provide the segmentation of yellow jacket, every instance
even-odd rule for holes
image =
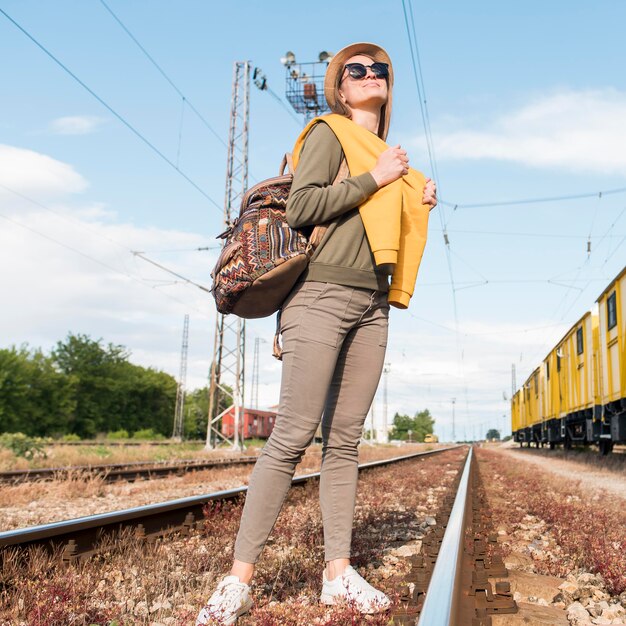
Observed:
[[[390,304],[403,309],[408,307],[413,292],[419,266],[425,245],[430,207],[421,203],[425,181],[424,175],[410,167],[408,174],[381,188],[358,207],[373,255],[377,265],[394,264],[388,299]],[[341,143],[352,177],[372,170],[376,164],[378,156],[390,147],[379,137],[345,117],[337,114],[330,114],[316,118],[309,123],[298,138],[293,151],[293,161],[296,166],[304,141],[313,126],[321,121],[329,125]]]

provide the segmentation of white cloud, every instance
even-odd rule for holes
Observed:
[[[603,90],[565,91],[537,98],[518,109],[486,122],[483,129],[467,129],[435,133],[434,141],[438,156],[443,159],[491,159],[515,162],[534,167],[546,167],[580,171],[594,171],[612,174],[626,174],[626,93],[611,89]]]
[[[214,307],[209,294],[178,282],[171,276],[131,254],[129,250],[193,249],[207,243],[199,234],[152,228],[142,228],[122,223],[98,222],[96,217],[66,208],[54,213],[37,209],[20,198],[0,197],[0,213],[11,221],[0,219],[0,265],[11,270],[0,273],[0,290],[10,305],[0,307],[0,347],[25,343],[48,350],[70,332],[88,334],[93,338],[124,345],[132,351],[132,362],[161,369],[178,377],[184,313],[191,314],[188,384],[191,389],[205,384],[213,347]],[[213,254],[195,252],[167,255],[155,253],[149,256],[202,284],[208,283]]]
[[[0,308],[0,347],[27,342],[46,351],[70,332],[82,333],[130,348],[132,362],[158,368],[178,377],[184,313],[190,313],[188,388],[205,386],[213,351],[215,308],[211,296],[192,286],[176,283],[176,279],[131,254],[129,250],[146,250],[149,257],[206,286],[217,252],[158,253],[162,250],[194,249],[208,244],[200,234],[124,223],[108,208],[90,199],[77,208],[64,207],[61,202],[54,204],[54,214],[10,194],[0,195],[0,213],[13,221],[0,220],[0,265],[11,270],[0,273],[0,291],[8,305]],[[502,391],[510,391],[511,360],[518,359],[518,385],[533,368],[564,329],[552,327],[533,331],[512,323],[465,319],[459,330],[464,366],[460,365],[455,335],[404,312],[393,310],[387,361],[392,364],[388,380],[389,423],[395,411],[409,414],[426,407],[436,416],[438,433],[450,438],[451,398],[456,397],[458,437],[465,426],[470,434],[485,421],[499,425],[508,405],[502,398]],[[249,402],[252,388],[251,374],[252,344],[256,335],[266,340],[260,346],[259,400],[262,409],[278,402],[281,368],[270,354],[275,321],[271,318],[247,323],[248,351],[246,398]],[[72,190],[71,176],[61,185],[42,184],[41,163],[61,165],[61,171],[71,173],[84,187],[87,183],[70,166],[37,154],[12,148],[19,153],[28,152],[33,169],[22,171],[22,188],[64,191]],[[383,412],[383,385],[381,381],[376,407],[378,424]],[[549,326],[551,322],[535,319],[530,326]],[[441,318],[438,323],[453,328],[453,322]],[[17,184],[14,177],[6,181],[13,188]]]
[[[49,131],[54,134],[67,135],[81,135],[93,133],[104,123],[105,119],[95,116],[65,116],[52,121],[49,126]]]
[[[187,252],[168,255],[157,250],[188,249],[206,245],[206,239],[195,233],[136,226],[118,222],[107,213],[65,209],[62,216],[34,208],[22,200],[0,199],[0,213],[9,215],[16,223],[0,221],[0,263],[12,271],[0,273],[0,290],[12,306],[0,307],[1,347],[26,341],[47,351],[71,331],[125,346],[132,351],[131,361],[178,376],[184,313],[191,314],[187,388],[196,388],[206,385],[213,349],[215,310],[211,296],[195,288],[171,282],[177,280],[130,254],[129,249],[146,250],[149,257],[206,286],[216,253]],[[464,364],[461,368],[454,334],[421,323],[404,312],[393,311],[387,359],[391,366],[388,378],[388,419],[390,426],[394,412],[411,413],[427,407],[437,420],[436,431],[444,437],[451,437],[451,397],[456,397],[456,436],[482,434],[483,424],[500,427],[509,408],[501,393],[510,393],[511,360],[517,359],[518,383],[532,370],[561,328],[529,330],[520,325],[466,321],[460,329]],[[248,322],[246,400],[251,399],[252,345],[256,335],[266,340],[260,344],[259,400],[262,409],[278,402],[281,368],[270,354],[275,321],[270,318]],[[381,380],[376,403],[376,423],[382,423],[384,384]],[[90,256],[91,260],[38,235],[43,234]],[[453,326],[451,321],[440,320],[442,324]],[[539,319],[531,326],[544,326]]]
[[[29,194],[63,194],[80,192],[87,188],[88,183],[72,166],[40,153],[31,150],[0,144],[0,184],[22,193]],[[0,194],[4,192],[0,187]]]

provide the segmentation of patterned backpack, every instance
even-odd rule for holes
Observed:
[[[314,251],[321,241],[327,229],[326,225],[316,226],[307,238],[305,231],[290,228],[286,220],[285,211],[293,177],[293,166],[291,155],[287,154],[283,159],[279,176],[262,181],[247,191],[243,197],[239,216],[228,230],[217,237],[226,241],[212,273],[213,283],[211,291],[214,295],[218,312],[225,314],[233,313],[242,318],[257,318],[269,316],[278,310],[306,267]],[[337,184],[349,174],[345,158],[333,183]],[[285,166],[289,167],[289,174],[284,174]]]

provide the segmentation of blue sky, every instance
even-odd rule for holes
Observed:
[[[389,353],[389,411],[414,412],[428,406],[443,437],[451,437],[452,398],[456,399],[456,437],[503,425],[511,388],[511,364],[516,364],[518,386],[550,348],[591,305],[625,263],[626,193],[564,201],[468,208],[507,200],[574,195],[626,187],[626,88],[619,60],[626,58],[623,32],[626,4],[617,1],[412,3],[442,199],[448,202],[431,215],[429,240],[410,310],[393,312]],[[149,148],[0,13],[0,200],[0,260],[3,266],[0,346],[25,343],[48,349],[71,330],[130,347],[134,361],[178,373],[183,316],[190,313],[189,387],[204,385],[212,353],[214,306],[200,289],[180,283],[129,253],[135,249],[202,284],[207,284],[216,253],[192,251],[197,247],[217,245],[213,237],[221,231],[222,212]],[[401,2],[342,2],[330,9],[303,3],[106,1],[109,6],[223,140],[227,137],[233,62],[247,59],[263,70],[274,93],[284,95],[284,70],[278,59],[291,49],[302,62],[315,60],[320,50],[335,51],[353,41],[374,41],[389,50],[395,70],[394,111],[389,141],[408,148],[412,166],[431,175]],[[136,46],[99,0],[1,1],[1,7],[221,206],[224,195],[226,149]],[[283,153],[291,148],[301,126],[269,94],[251,87],[249,171],[256,180],[274,175]],[[265,407],[276,403],[280,369],[269,355],[269,344],[261,344],[260,401]],[[249,323],[249,357],[255,336],[271,342],[273,319]],[[455,293],[452,289],[441,228],[447,226]],[[375,414],[383,413],[381,393]]]

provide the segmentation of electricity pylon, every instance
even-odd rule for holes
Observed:
[[[184,326],[181,353],[181,357],[179,377],[177,391],[173,431],[172,438],[181,441],[183,436],[183,414],[185,394],[187,366],[188,346],[189,316],[187,313],[184,319]]]
[[[245,348],[245,321],[235,316],[226,316],[218,313],[216,318],[214,353],[210,375],[209,403],[206,446],[207,450],[216,446],[220,440],[229,442],[234,449],[242,449],[241,424],[243,415]],[[250,80],[251,61],[235,62],[234,66],[229,135],[224,213],[224,222],[227,228],[231,226],[244,194],[248,186],[248,136]],[[224,436],[219,427],[222,416],[232,409],[234,418],[234,427],[232,436]],[[232,406],[220,411],[223,399],[231,399]],[[232,384],[232,391],[226,387],[226,377]]]

